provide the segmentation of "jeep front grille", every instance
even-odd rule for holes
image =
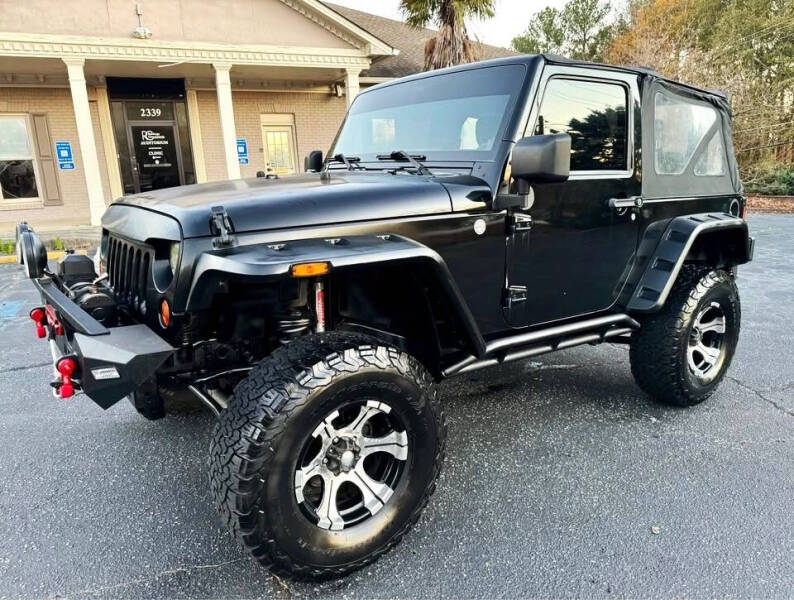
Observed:
[[[118,302],[125,303],[138,310],[145,310],[146,289],[153,256],[153,249],[143,245],[133,244],[125,240],[111,236],[109,241],[106,265],[109,283],[115,294]]]

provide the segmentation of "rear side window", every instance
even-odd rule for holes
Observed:
[[[560,133],[568,133],[572,138],[571,171],[623,171],[628,168],[627,151],[628,142],[627,91],[624,85],[592,81],[557,78],[551,78],[546,86],[535,130],[536,135]]]
[[[722,136],[720,131],[716,131],[711,138],[705,150],[696,163],[694,170],[695,176],[721,176],[725,174],[725,169],[724,146],[722,140]]]
[[[693,103],[681,98],[675,98],[657,92],[655,96],[654,141],[654,165],[656,173],[662,175],[680,175],[686,170],[696,151],[717,121],[717,114],[715,109],[708,106]],[[705,150],[695,166],[695,175],[724,175],[724,150],[720,131],[715,131]]]

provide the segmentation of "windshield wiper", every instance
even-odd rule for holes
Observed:
[[[428,176],[432,175],[431,171],[421,162],[427,159],[425,155],[411,155],[402,150],[396,150],[386,155],[377,155],[377,160],[382,160],[403,161],[408,162],[416,169],[419,174]]]
[[[340,162],[344,164],[348,170],[364,169],[359,165],[354,163],[360,162],[360,157],[352,156],[346,156],[341,153],[339,153],[327,159],[325,170],[328,170],[328,168],[332,162]]]

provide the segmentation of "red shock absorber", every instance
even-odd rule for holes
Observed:
[[[326,330],[326,315],[325,294],[324,285],[320,280],[315,283],[315,306],[316,324],[315,331],[320,334]]]
[[[46,314],[44,308],[38,307],[31,310],[29,314],[30,318],[34,321],[36,328],[36,334],[38,338],[43,338],[47,336],[46,328],[44,324],[46,318]]]
[[[61,383],[58,389],[60,398],[68,398],[74,396],[74,386],[71,377],[76,368],[76,361],[70,357],[62,357],[56,364],[56,369],[61,377]]]

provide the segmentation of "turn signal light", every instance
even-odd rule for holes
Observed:
[[[36,328],[36,334],[38,338],[44,338],[46,335],[46,329],[44,323],[46,316],[45,312],[43,308],[38,307],[31,310],[29,314],[31,319],[35,322]]]
[[[74,396],[74,386],[71,377],[75,370],[77,365],[74,359],[69,357],[63,357],[56,364],[56,369],[61,376],[61,383],[58,389],[61,398],[66,398]]]
[[[311,277],[326,275],[330,269],[330,264],[327,262],[316,262],[314,263],[305,263],[293,265],[291,268],[291,275],[296,278]]]
[[[170,307],[167,300],[163,299],[160,306],[160,319],[161,325],[165,328],[169,327],[171,318]]]

